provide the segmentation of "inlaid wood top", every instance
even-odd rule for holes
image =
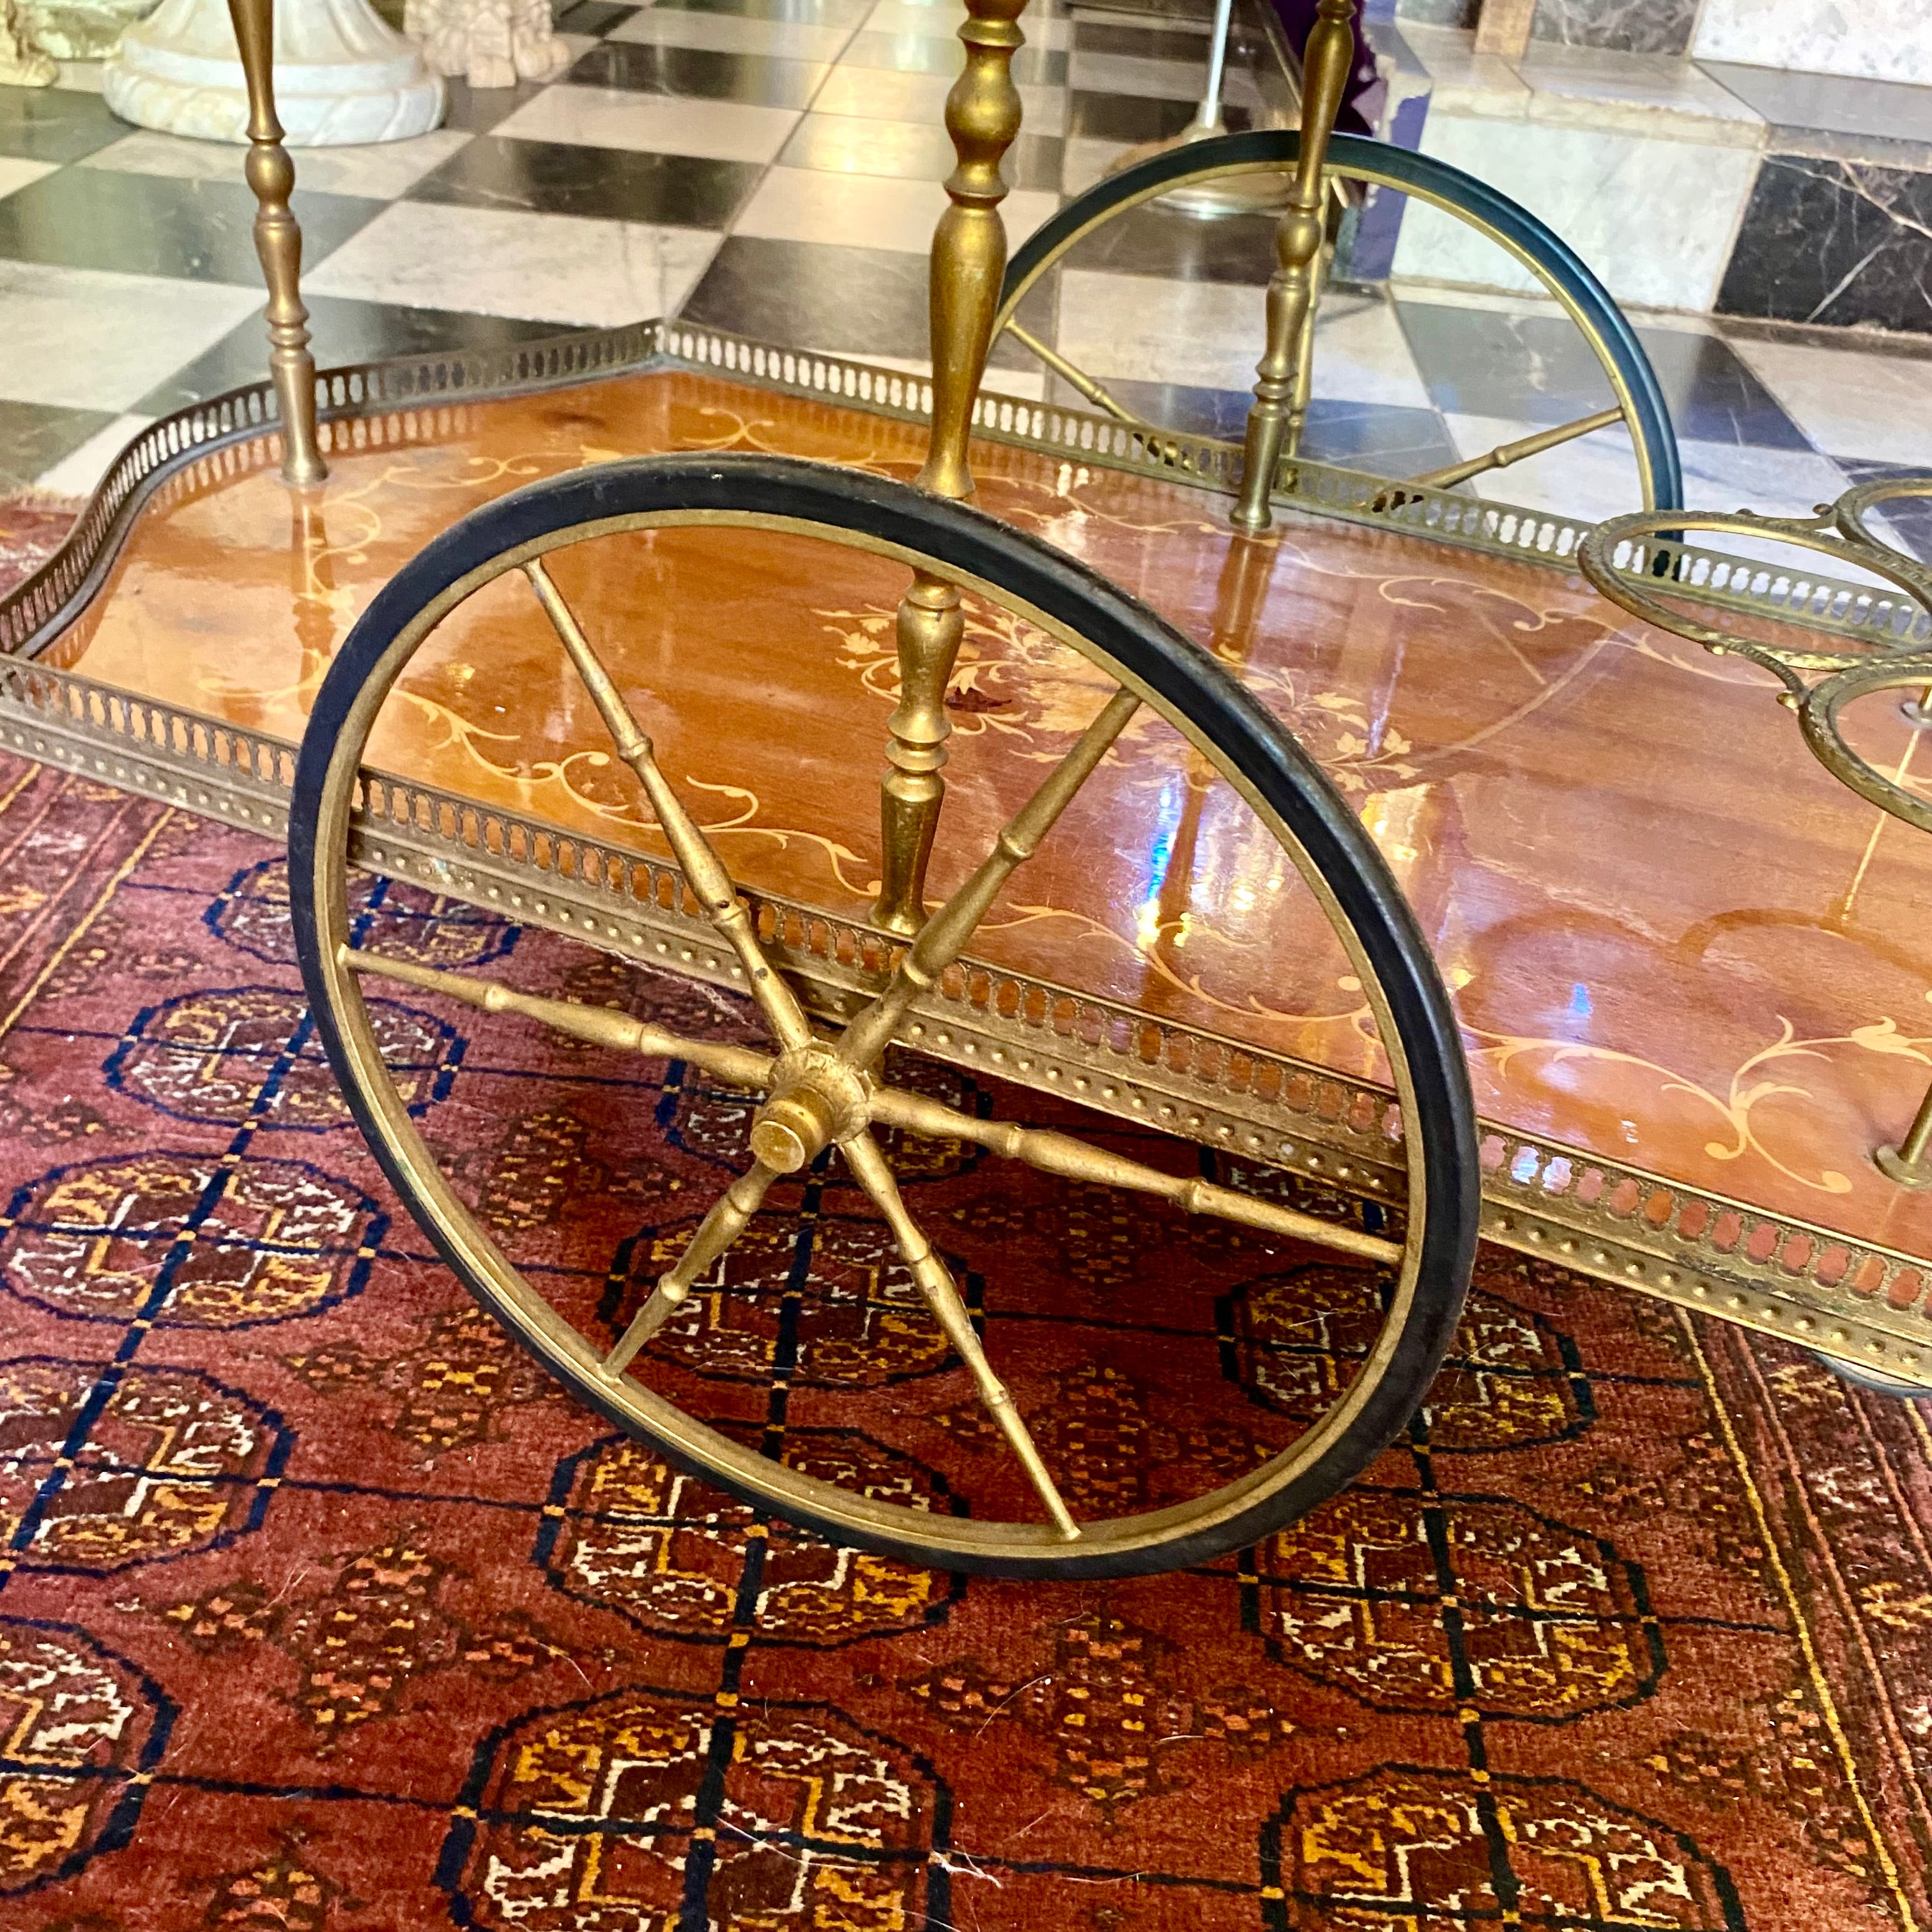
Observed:
[[[1359,810],[1410,896],[1460,1005],[1482,1114],[1495,1122],[1916,1253],[1932,1252],[1932,1198],[1901,1194],[1870,1166],[1869,1149],[1901,1133],[1932,1070],[1925,921],[1932,846],[1856,799],[1814,764],[1764,676],[1625,620],[1575,576],[1406,536],[1286,513],[1268,539],[1236,542],[1217,496],[986,445],[975,450],[982,506],[1078,555],[1210,647],[1292,726]],[[910,478],[923,451],[921,428],[696,374],[670,371],[360,424],[308,508],[299,508],[260,446],[206,458],[172,478],[142,513],[102,595],[52,650],[51,662],[292,740],[338,642],[386,578],[456,518],[522,482],[615,455],[674,449],[754,449],[826,459]],[[770,532],[675,532],[612,537],[553,559],[551,572],[658,740],[662,760],[743,882],[862,917],[877,880],[878,779],[896,676],[891,620],[905,577],[898,564]],[[1245,806],[1165,724],[1144,712],[975,942],[980,956],[1361,1076],[1381,1066],[1360,991],[1310,898]],[[508,578],[451,617],[405,677],[379,729],[378,762],[452,790],[657,852],[663,849],[525,584]],[[949,705],[956,731],[932,886],[950,890],[1105,698],[1102,674],[1021,622],[975,603]],[[1894,766],[1912,740],[1896,715],[1876,706],[1863,748]]]

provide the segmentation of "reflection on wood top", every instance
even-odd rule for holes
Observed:
[[[1235,543],[1216,499],[1184,488],[989,445],[976,451],[982,506],[1076,554],[1214,650],[1298,734],[1360,810],[1409,896],[1458,1001],[1485,1118],[1917,1255],[1932,1252],[1932,1197],[1901,1194],[1870,1166],[1869,1149],[1901,1133],[1932,1070],[1924,926],[1932,845],[1862,802],[1814,764],[1762,676],[1625,620],[1574,576],[1398,535],[1289,514],[1267,542]],[[742,448],[820,458],[910,478],[923,451],[922,428],[701,374],[668,371],[362,424],[304,512],[256,444],[203,458],[170,479],[140,517],[102,594],[48,655],[54,664],[292,740],[334,647],[382,582],[458,517],[524,482],[622,454]],[[862,916],[876,879],[877,782],[896,680],[891,620],[905,573],[884,560],[765,532],[677,532],[614,537],[554,558],[551,570],[658,741],[661,759],[746,883]],[[1361,1076],[1381,1064],[1348,966],[1269,838],[1165,724],[1144,715],[975,942],[980,956]],[[451,617],[406,675],[380,727],[377,762],[453,790],[655,851],[662,849],[523,582],[500,581]],[[950,704],[956,730],[934,886],[950,890],[1105,696],[1101,674],[1019,622],[975,604]],[[1911,734],[1889,713],[1860,740],[1875,760],[1910,757]]]

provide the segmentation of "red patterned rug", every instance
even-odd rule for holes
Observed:
[[[1456,1358],[1410,1435],[1351,1493],[1267,1546],[1180,1576],[1121,1584],[1003,1584],[940,1576],[830,1550],[680,1480],[557,1391],[475,1311],[389,1198],[309,1037],[276,852],[257,841],[56,772],[0,760],[0,1925],[10,1932],[404,1932],[454,1924],[517,1932],[1767,1932],[1932,1926],[1932,1443],[1922,1408],[1858,1393],[1784,1348],[1487,1250]],[[1282,1338],[1363,1294],[1348,1269],[939,1145],[908,1186],[983,1306],[994,1356],[1058,1387],[1052,1452],[1078,1510],[1115,1505],[1279,1436],[1306,1363]],[[651,1062],[624,1063],[411,993],[383,1009],[428,1130],[502,1240],[614,1322],[744,1152],[745,1106]],[[658,1344],[688,1395],[802,1453],[964,1502],[975,1481],[974,1411],[874,1227],[832,1178],[754,1227],[728,1280]],[[548,938],[394,895],[373,908],[388,949],[688,1021],[696,994]],[[969,1107],[996,1096],[937,1070],[930,1078]]]
[[[59,546],[84,506],[78,500],[34,490],[0,494],[0,596],[4,596],[40,568]]]

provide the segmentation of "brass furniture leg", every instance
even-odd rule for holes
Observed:
[[[930,444],[917,486],[935,496],[965,500],[974,492],[967,456],[970,418],[987,356],[1006,260],[1006,236],[998,206],[1006,192],[1000,163],[1021,128],[1021,104],[1010,76],[1011,58],[1024,43],[1017,22],[1026,0],[967,0],[968,19],[958,33],[966,47],[966,67],[949,94],[944,116],[958,163],[945,184],[950,204],[936,228],[931,256],[930,290],[933,397]],[[878,926],[909,936],[925,921],[925,878],[944,790],[945,696],[964,627],[958,590],[940,578],[917,572],[898,612],[897,630],[901,699],[888,722],[887,766],[881,785],[881,890],[872,915]]]
[[[1354,56],[1352,0],[1322,0],[1304,52],[1300,152],[1290,198],[1276,230],[1277,266],[1267,291],[1268,346],[1257,369],[1256,398],[1247,424],[1243,484],[1232,521],[1250,534],[1266,529],[1271,521],[1270,494],[1280,458],[1297,449],[1307,406],[1306,379],[1324,234],[1324,162]]]
[[[253,232],[266,285],[271,374],[276,391],[284,432],[284,478],[298,488],[318,484],[327,477],[317,438],[314,364],[309,348],[308,314],[299,297],[302,236],[289,202],[295,179],[294,166],[282,145],[284,133],[275,111],[273,90],[273,0],[228,0],[248,87],[250,107],[246,178],[259,203]]]

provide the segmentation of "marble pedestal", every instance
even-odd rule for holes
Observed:
[[[274,77],[277,111],[289,146],[361,144],[408,138],[439,126],[446,105],[443,86],[412,45],[388,27],[363,0],[274,0]],[[102,95],[114,112],[137,124],[192,137],[242,142],[247,140],[248,106],[244,79],[225,0],[164,0],[157,11],[126,32],[118,53],[102,69]]]

